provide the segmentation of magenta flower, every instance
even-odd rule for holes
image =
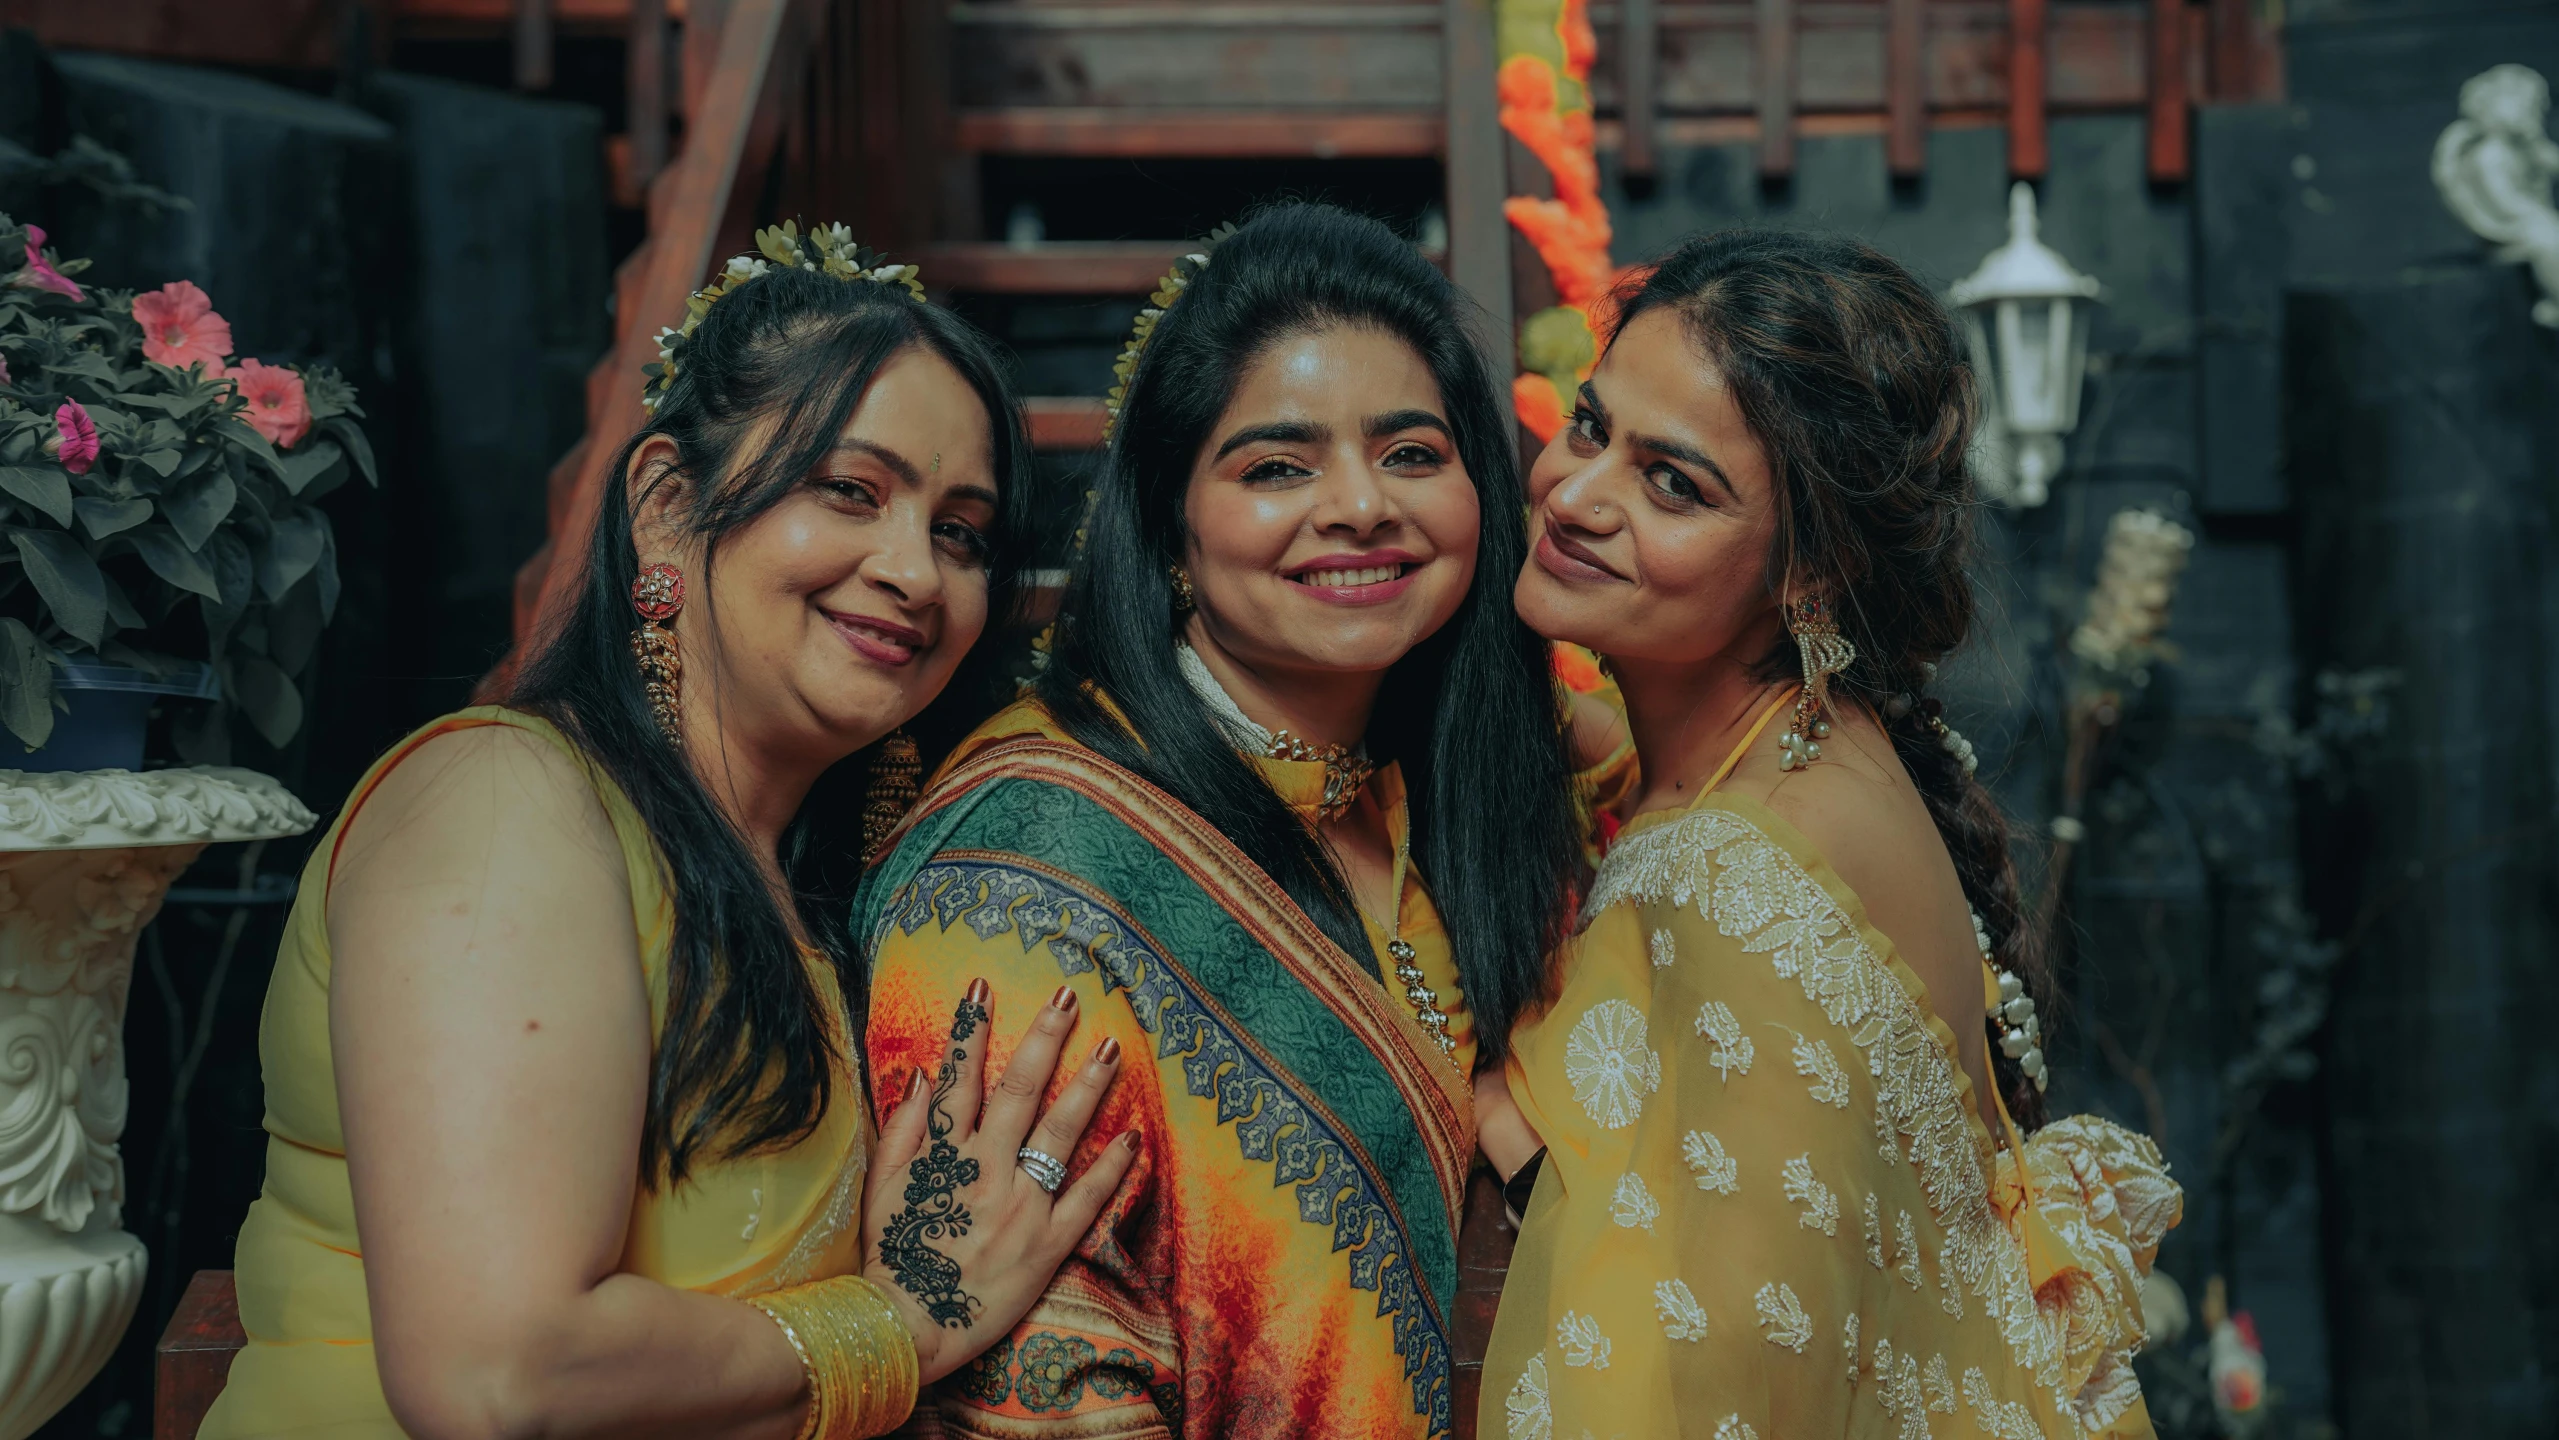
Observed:
[[[211,309],[208,295],[192,283],[182,280],[165,284],[159,291],[138,293],[132,303],[132,313],[143,332],[142,350],[148,360],[181,369],[201,363],[209,374],[219,375],[234,343],[229,322]]]
[[[44,444],[46,453],[57,458],[66,470],[73,475],[85,474],[97,460],[100,450],[96,427],[88,412],[75,400],[67,400],[54,414],[58,436]]]
[[[39,227],[29,224],[25,229],[26,262],[23,268],[12,277],[11,284],[58,293],[76,301],[85,299],[84,293],[78,285],[55,269],[41,254],[46,232]]]
[[[11,375],[4,355],[0,357],[0,385],[8,385],[11,381]]]

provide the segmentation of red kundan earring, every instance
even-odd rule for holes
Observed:
[[[645,566],[631,585],[631,602],[642,623],[632,637],[632,651],[642,676],[649,707],[669,742],[681,745],[679,710],[681,663],[673,633],[664,626],[682,609],[684,598],[683,573],[674,565],[660,562]]]

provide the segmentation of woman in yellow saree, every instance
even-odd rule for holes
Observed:
[[[1577,853],[1562,733],[1544,649],[1510,613],[1508,581],[1526,550],[1509,428],[1445,277],[1382,225],[1320,206],[1267,211],[1176,274],[1149,318],[1052,656],[1033,697],[980,730],[932,785],[856,905],[872,959],[871,1048],[879,1065],[928,1063],[957,986],[981,974],[1012,995],[1064,980],[1092,1025],[1132,1056],[1093,1132],[1142,1128],[1147,1142],[1131,1182],[1026,1318],[919,1407],[918,1432],[979,1436],[1426,1437],[1453,1431],[1451,1329],[1461,1195],[1474,1148],[1470,1077],[1536,987]],[[1019,1015],[997,1014],[996,1055],[1021,1031]]]
[[[2149,1140],[2085,1115],[2043,1125],[2039,971],[2025,932],[2004,824],[1926,688],[1971,618],[1966,536],[1974,391],[1948,316],[1901,267],[1853,241],[1733,231],[1688,242],[1633,288],[1570,426],[1533,466],[1536,544],[1516,587],[1520,613],[1542,633],[1604,652],[1622,689],[1643,775],[1564,954],[1561,998],[1516,1033],[1506,1081],[1485,1098],[1485,1144],[1525,1213],[1485,1370],[1480,1433],[1517,1439],[2143,1436],[2151,1431],[2128,1359],[2142,1345],[2141,1281],[2182,1200]]]
[[[570,609],[506,700],[433,721],[375,765],[310,858],[268,991],[261,1035],[269,1145],[264,1187],[241,1228],[236,1269],[245,1345],[200,1433],[210,1440],[471,1440],[532,1434],[751,1440],[878,1435],[906,1419],[915,1391],[993,1338],[944,1327],[875,1260],[912,1171],[966,1167],[970,1234],[946,1249],[947,1285],[996,1323],[1026,1307],[1133,1159],[1126,1143],[1101,1144],[1090,1172],[1060,1195],[1013,1164],[1021,1143],[1069,1148],[1115,1068],[1107,1051],[1084,1064],[1035,1132],[1033,1103],[1075,1024],[1072,1003],[1052,1003],[982,1108],[984,986],[953,994],[931,1128],[915,1087],[880,1094],[889,1118],[874,1134],[841,917],[858,844],[829,845],[825,825],[854,808],[804,800],[830,784],[896,777],[900,726],[922,723],[1011,589],[1027,515],[1025,446],[995,359],[978,336],[829,227],[808,236],[791,227],[759,235],[761,255],[733,260],[666,349],[650,422],[614,462]]]

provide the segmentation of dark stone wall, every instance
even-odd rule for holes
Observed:
[[[457,707],[511,641],[514,570],[545,539],[546,474],[585,432],[585,377],[611,341],[601,115],[591,107],[527,98],[461,83],[392,73],[377,75],[365,86],[365,105],[390,123],[398,139],[402,209],[409,218],[401,381],[395,394],[420,488],[413,563],[432,577],[419,601],[436,615],[414,659],[416,720]]]

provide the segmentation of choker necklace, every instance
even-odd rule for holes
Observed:
[[[1177,642],[1177,664],[1184,677],[1206,705],[1229,742],[1245,752],[1283,761],[1320,762],[1324,770],[1324,786],[1318,811],[1321,821],[1334,821],[1347,812],[1375,771],[1363,749],[1334,744],[1314,745],[1285,730],[1270,731],[1245,715],[1190,646]]]

